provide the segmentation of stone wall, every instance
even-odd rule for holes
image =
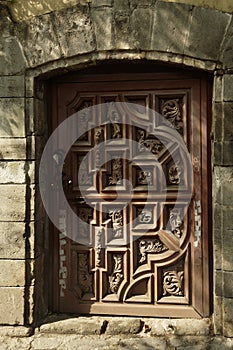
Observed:
[[[132,0],[128,2],[121,0],[93,0],[92,2],[79,4],[37,16],[33,16],[22,22],[14,23],[7,6],[0,4],[0,184],[0,193],[2,200],[0,208],[0,317],[0,324],[23,325],[33,324],[47,312],[46,270],[48,253],[47,221],[38,195],[36,167],[46,138],[46,79],[58,74],[79,69],[106,60],[131,60],[138,61],[142,59],[174,63],[184,67],[193,67],[209,71],[214,75],[212,145],[213,199],[214,313],[213,324],[215,334],[233,338],[233,266],[232,262],[233,250],[232,205],[233,186],[233,23],[231,14],[184,4],[149,0]]]

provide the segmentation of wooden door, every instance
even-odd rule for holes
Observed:
[[[53,106],[53,129],[73,113],[83,110],[80,115],[79,128],[86,127],[89,121],[84,109],[90,106],[108,103],[107,110],[111,123],[107,125],[101,123],[101,107],[95,114],[95,128],[90,127],[72,146],[64,164],[64,191],[72,209],[88,226],[80,224],[76,231],[83,237],[85,243],[67,238],[66,231],[71,224],[67,215],[61,208],[60,219],[62,229],[60,233],[54,228],[53,243],[53,311],[93,314],[135,315],[161,317],[199,317],[208,315],[210,311],[209,298],[209,219],[210,213],[208,193],[208,182],[210,184],[208,132],[208,84],[206,78],[193,73],[177,74],[163,74],[81,75],[57,79],[53,84],[52,90]],[[192,198],[185,216],[187,201],[185,188],[189,185],[190,174],[184,163],[180,167],[173,163],[172,153],[176,152],[182,160],[185,156],[181,150],[165,147],[162,142],[140,126],[140,117],[137,126],[130,126],[125,124],[124,116],[131,113],[130,118],[134,118],[134,112],[121,110],[115,102],[128,102],[144,106],[159,113],[172,123],[173,127],[183,138],[191,157],[194,184]],[[93,170],[103,154],[97,154],[85,162],[81,162],[93,147],[106,140],[111,140],[111,146],[108,152],[115,155],[104,163],[103,158],[101,169],[93,175]],[[126,159],[133,148],[130,143],[136,141],[139,145],[136,163]],[[166,193],[161,200],[161,168],[165,174],[166,186]],[[130,180],[133,187],[133,197],[129,200],[124,179]],[[80,185],[85,186],[92,206],[88,205],[80,192]],[[117,190],[122,192],[121,200],[106,204],[104,200],[115,200]],[[129,202],[126,208],[121,206],[124,200]],[[93,186],[97,189],[98,195],[90,190]],[[178,188],[183,193],[177,197]],[[130,154],[132,161],[135,154]]]

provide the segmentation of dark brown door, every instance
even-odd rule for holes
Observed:
[[[53,85],[53,130],[69,116],[78,111],[84,110],[80,115],[79,128],[86,128],[89,121],[84,108],[106,102],[111,123],[107,125],[101,123],[101,108],[95,114],[95,127],[84,133],[72,146],[64,164],[64,190],[71,207],[82,221],[77,229],[78,235],[83,237],[85,244],[65,237],[66,230],[71,224],[67,215],[61,208],[60,221],[63,229],[60,233],[54,229],[53,310],[61,312],[153,316],[158,317],[197,317],[209,315],[209,220],[208,183],[210,183],[208,145],[208,86],[206,78],[192,73],[185,74],[160,74],[86,75],[59,79]],[[172,123],[173,127],[182,137],[190,153],[194,181],[192,198],[186,213],[187,197],[185,189],[189,186],[190,172],[184,165],[173,164],[174,153],[182,160],[186,157],[178,147],[165,147],[162,142],[140,126],[140,115],[137,126],[128,126],[124,121],[124,116],[131,113],[133,119],[137,111],[123,111],[113,102],[128,102],[147,107],[159,113]],[[96,154],[85,162],[81,162],[93,147],[106,140],[111,140],[112,148],[108,151],[115,155],[105,163],[101,157],[106,155]],[[125,154],[131,153],[133,140],[139,144],[137,162],[133,163],[134,154],[130,155],[131,161],[126,160]],[[123,180],[128,179],[133,185],[133,194],[130,200]],[[161,172],[162,168],[166,183],[166,193],[161,200]],[[91,206],[86,203],[79,185],[86,186]],[[115,200],[117,190],[122,192],[121,200],[106,204],[103,200]],[[94,176],[92,171],[101,158],[102,168]],[[129,201],[128,206],[122,207],[121,201]],[[93,186],[97,188],[98,195],[90,190]],[[182,193],[178,196],[178,188]],[[85,226],[82,222],[90,224]]]

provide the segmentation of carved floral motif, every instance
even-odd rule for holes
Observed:
[[[89,225],[85,225],[88,223],[90,223],[90,221],[93,215],[93,210],[92,208],[88,208],[82,207],[83,208],[78,208],[78,215],[81,220],[79,220],[79,236],[85,238],[87,238],[89,234]]]
[[[123,279],[123,256],[119,254],[114,254],[113,256],[114,264],[113,271],[111,275],[110,277],[109,275],[109,289],[110,293],[114,293],[116,294]]]
[[[109,211],[109,217],[110,217],[112,221],[113,233],[114,238],[118,238],[122,237],[123,233],[123,215],[121,210],[117,209],[114,209]]]
[[[172,184],[179,184],[181,180],[181,169],[179,165],[175,164],[174,164],[170,166],[168,172],[169,182]]]
[[[78,158],[78,168],[79,166],[78,173],[78,181],[79,185],[83,186],[86,185],[91,185],[92,183],[91,178],[89,175],[88,169],[88,165],[87,158],[84,157],[79,155]]]
[[[148,170],[142,171],[143,170],[138,170],[137,173],[137,181],[138,185],[152,185],[152,171]]]
[[[165,271],[163,275],[163,294],[164,296],[169,295],[180,296],[184,295],[183,286],[183,278],[184,272],[182,271],[176,272],[178,271]]]
[[[78,256],[78,285],[83,293],[91,293],[93,289],[92,281],[92,277],[88,269],[88,254],[84,253],[79,253]]]
[[[153,211],[152,209],[138,208],[137,211],[137,217],[138,221],[140,224],[145,223],[147,224],[152,222],[153,216]]]
[[[101,127],[97,127],[95,130],[95,134],[96,144],[97,145],[101,142],[102,142],[104,131],[105,130]],[[96,151],[96,155],[95,153],[96,159],[96,165],[98,168],[101,164],[101,161],[102,159],[100,150],[97,146]]]
[[[112,171],[111,176],[109,176],[109,185],[118,185],[122,183],[123,174],[122,164],[122,160],[120,158],[116,158],[111,161]]]
[[[146,259],[147,253],[160,253],[166,251],[167,249],[160,240],[159,238],[145,238],[139,242],[139,249],[141,256],[140,260],[139,262],[141,263],[145,261]]]
[[[90,111],[87,110],[88,107],[92,106],[92,101],[85,101],[82,106],[80,110],[79,108],[79,126],[78,124],[79,129],[79,133],[81,136],[79,137],[79,141],[87,141],[88,137],[88,133],[85,131],[89,129],[88,124],[90,117]]]
[[[170,211],[169,218],[169,222],[171,226],[171,230],[174,235],[179,238],[182,236],[182,230],[183,222],[181,218],[181,211],[178,209],[173,209]]]
[[[115,139],[116,138],[121,138],[122,136],[121,126],[119,124],[121,120],[121,117],[120,117],[118,112],[114,106],[114,103],[110,103],[109,109],[108,112],[108,117],[112,124],[110,125],[112,126],[111,133],[111,138]]]
[[[96,266],[99,267],[101,266],[101,258],[102,244],[103,228],[102,228],[98,230],[96,236]]]
[[[156,139],[157,138],[151,137],[146,135],[146,131],[141,129],[139,129],[137,130],[137,134],[136,136],[138,144],[138,148],[139,152],[150,151],[152,154],[157,155],[160,153],[163,148],[163,145],[160,140]]]
[[[179,99],[172,99],[168,100],[162,100],[161,103],[161,113],[173,126],[178,132],[182,134],[183,130],[183,125],[180,108],[179,101]]]

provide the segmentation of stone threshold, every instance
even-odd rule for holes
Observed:
[[[73,316],[60,314],[58,315],[54,314],[45,318],[42,324],[34,329],[33,327],[15,326],[0,326],[0,336],[17,337],[29,337],[34,334],[60,334],[88,336],[101,335],[119,335],[160,336],[176,335],[181,336],[211,336],[212,324],[210,318],[202,319],[160,319],[133,317],[103,316]]]

